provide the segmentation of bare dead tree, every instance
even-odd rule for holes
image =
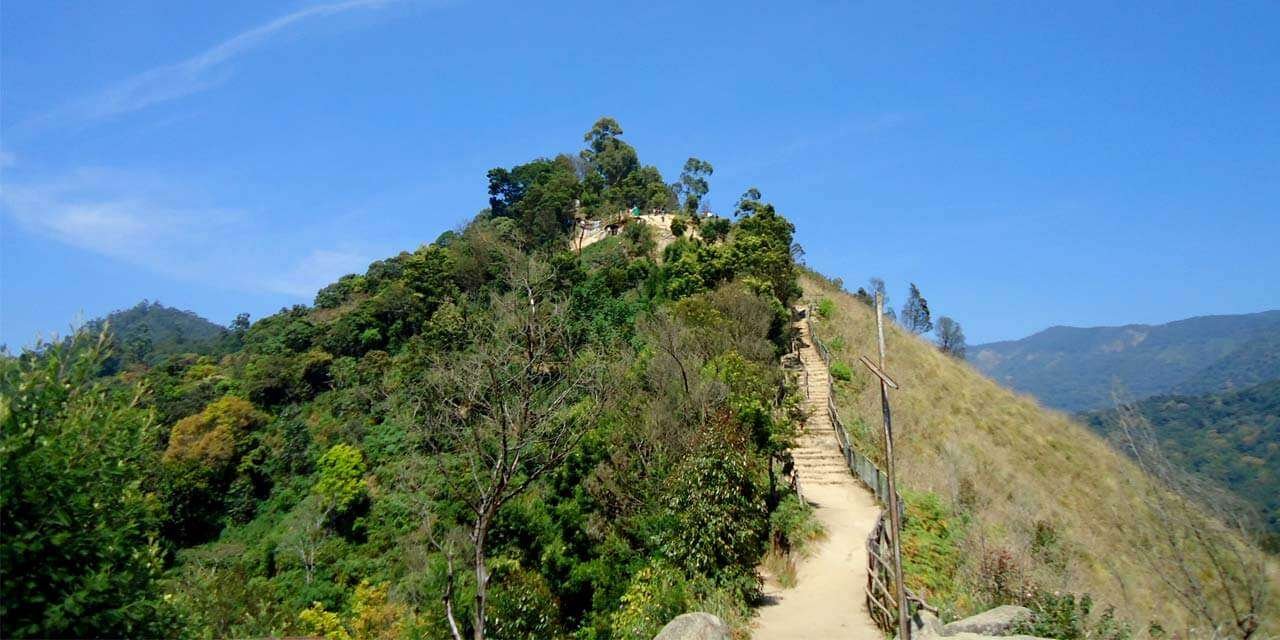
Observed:
[[[473,346],[460,355],[432,362],[417,396],[427,418],[419,423],[439,477],[436,489],[468,506],[468,533],[475,586],[471,633],[476,640],[485,638],[485,615],[490,578],[485,551],[490,529],[501,507],[565,461],[587,428],[601,399],[601,358],[577,349],[567,329],[566,301],[550,294],[552,281],[548,267],[532,259],[521,259],[510,267],[507,293],[492,296],[493,316],[482,321]],[[460,627],[453,614],[452,571],[456,550],[432,537],[435,548],[444,553],[450,572],[444,598],[452,635],[461,640]],[[430,533],[437,525],[424,523]]]
[[[1174,595],[1176,600],[1191,616],[1210,628],[1214,637],[1247,640],[1256,633],[1264,615],[1268,597],[1268,581],[1264,555],[1257,550],[1257,516],[1250,508],[1221,489],[1175,467],[1164,455],[1150,425],[1133,403],[1119,403],[1115,418],[1118,440],[1152,482],[1131,478],[1126,480],[1137,488],[1157,526],[1155,531],[1139,531],[1130,526],[1131,514],[1117,514],[1117,524],[1134,540],[1134,547]]]
[[[685,395],[689,395],[691,390],[689,374],[684,360],[687,352],[685,333],[684,327],[665,309],[659,309],[653,317],[644,321],[642,329],[653,336],[653,344],[664,354],[677,365],[681,378]]]

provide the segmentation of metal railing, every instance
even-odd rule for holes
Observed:
[[[885,560],[891,554],[892,542],[886,522],[888,513],[887,509],[882,509],[875,525],[867,540],[868,562],[866,592],[867,607],[872,618],[881,629],[891,631],[896,629],[898,622],[897,612],[898,604],[891,587],[895,584],[892,565]],[[835,384],[829,373],[832,359],[830,349],[816,334],[812,320],[813,308],[805,309],[805,321],[809,339],[828,370],[828,385],[827,410],[837,438],[837,443],[852,475],[872,491],[877,501],[883,506],[888,504],[890,488],[887,475],[865,454],[854,445],[839,415],[835,402]],[[938,610],[906,588],[906,598],[913,614],[923,609],[937,615]],[[896,502],[901,516],[905,515],[904,502],[898,493]],[[805,370],[806,395],[810,394],[808,374]]]

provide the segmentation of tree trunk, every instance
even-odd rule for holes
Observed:
[[[487,519],[482,517],[478,520],[473,533],[474,549],[474,564],[476,583],[475,605],[473,615],[473,640],[485,640],[485,611],[487,600],[487,590],[489,579],[484,551],[488,525]]]

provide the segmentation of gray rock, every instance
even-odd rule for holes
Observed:
[[[1033,613],[1025,608],[1013,606],[1003,606],[943,626],[937,617],[925,611],[917,612],[912,621],[912,640],[1050,640],[1031,636],[1015,635],[1006,635],[1014,626],[1030,617]]]
[[[731,635],[729,626],[722,620],[716,616],[705,612],[694,612],[683,614],[675,618],[662,628],[654,640],[730,640]]]
[[[972,633],[981,635],[998,636],[1008,634],[1017,625],[1030,619],[1032,615],[1031,611],[1024,607],[1009,605],[1004,605],[979,614],[945,625],[942,629],[942,635],[949,636],[961,633]]]

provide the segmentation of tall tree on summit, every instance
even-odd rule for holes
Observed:
[[[683,194],[685,199],[684,208],[689,215],[696,215],[698,207],[704,197],[709,190],[709,185],[707,179],[712,174],[714,170],[711,164],[695,157],[690,157],[685,163],[680,177],[680,181],[676,186],[679,192]]]
[[[597,171],[604,179],[604,187],[611,187],[617,184],[640,166],[637,153],[633,147],[619,138],[624,132],[616,120],[610,117],[601,117],[584,136],[584,142],[588,142],[588,148],[581,152],[581,156],[592,170]]]
[[[927,333],[933,329],[930,312],[927,301],[921,294],[915,283],[910,283],[908,300],[903,306],[901,314],[901,322],[904,327],[917,334]]]

